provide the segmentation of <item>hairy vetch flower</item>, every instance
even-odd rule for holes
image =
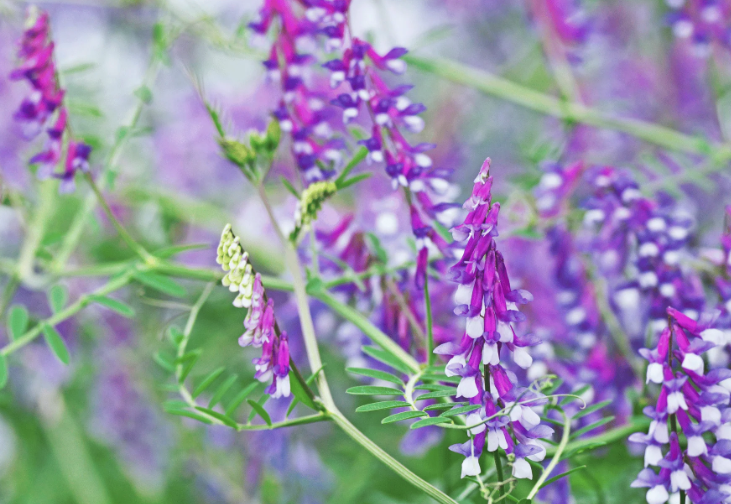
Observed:
[[[455,445],[449,448],[466,456],[462,469],[462,477],[480,474],[479,457],[487,442],[487,450],[493,452],[499,448],[516,456],[512,474],[517,478],[531,478],[530,466],[523,459],[541,461],[547,450],[535,440],[551,436],[552,430],[540,424],[540,418],[531,408],[545,404],[545,398],[539,393],[517,387],[515,375],[506,369],[504,362],[505,353],[511,355],[514,363],[525,370],[531,366],[533,360],[527,348],[538,343],[538,339],[529,335],[519,337],[512,324],[526,319],[516,306],[532,301],[532,295],[526,291],[511,288],[505,261],[495,242],[500,204],[491,202],[491,188],[493,181],[489,174],[490,162],[488,157],[476,178],[471,196],[463,206],[469,210],[464,222],[451,230],[455,240],[464,246],[463,256],[451,270],[453,280],[459,284],[455,296],[456,307],[455,314],[466,317],[464,334],[459,342],[442,344],[435,349],[435,353],[451,356],[446,368],[447,376],[461,376],[456,395],[481,407],[467,417],[467,424],[476,426],[470,430],[470,440],[461,445]]]
[[[56,169],[63,157],[64,145],[67,129],[68,113],[63,104],[64,90],[59,86],[56,67],[53,58],[54,45],[50,37],[49,17],[47,12],[31,7],[27,13],[25,30],[19,44],[18,57],[20,61],[16,69],[9,75],[12,80],[26,80],[31,86],[32,92],[21,104],[13,117],[20,123],[25,138],[31,139],[38,135],[50,122],[54,123],[46,129],[48,137],[44,150],[31,158],[29,164],[40,164],[36,175],[42,179],[52,176],[61,180],[60,192],[69,192],[74,190],[74,176],[77,170],[88,171],[88,159],[92,148],[84,143],[70,139],[66,140],[66,156],[63,171],[57,173]]]
[[[217,261],[227,273],[222,280],[222,284],[228,287],[231,292],[239,292],[233,303],[235,307],[244,307],[248,309],[244,322],[245,331],[239,339],[240,346],[251,346],[262,349],[261,357],[253,360],[256,370],[255,378],[262,382],[273,381],[265,391],[274,398],[290,397],[289,364],[290,360],[288,338],[286,332],[280,332],[275,319],[273,301],[266,296],[260,275],[254,272],[247,253],[241,247],[239,237],[232,232],[231,225],[227,224],[224,228],[217,250]]]
[[[711,327],[712,320],[703,318],[698,322],[670,306],[667,310],[669,324],[660,336],[657,347],[651,350],[643,349],[639,352],[649,361],[647,380],[661,385],[656,407],[645,407],[645,414],[652,419],[648,434],[634,433],[629,440],[646,445],[645,468],[633,485],[648,487],[647,500],[649,504],[660,504],[667,501],[671,493],[685,491],[692,502],[726,502],[731,492],[731,370],[718,368],[706,371],[702,354],[715,346],[716,329]],[[657,466],[661,470],[657,474],[647,466]],[[679,440],[681,434],[685,438],[684,449]],[[669,450],[663,455],[663,450],[669,443]]]

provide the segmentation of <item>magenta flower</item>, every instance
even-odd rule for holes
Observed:
[[[70,192],[74,190],[74,177],[77,169],[87,173],[89,169],[88,160],[92,148],[83,143],[70,139],[70,135],[65,135],[68,130],[68,113],[63,104],[64,90],[59,87],[56,68],[53,59],[54,45],[50,37],[49,15],[33,7],[28,9],[25,31],[19,43],[20,47],[18,52],[19,64],[9,77],[14,80],[24,79],[30,83],[33,91],[21,104],[14,117],[20,123],[25,136],[30,139],[38,135],[49,122],[53,121],[53,125],[47,129],[48,138],[43,151],[35,155],[29,160],[30,164],[40,164],[36,175],[42,179],[52,176],[61,179],[60,192]],[[64,137],[67,137],[66,156],[63,173],[56,173],[56,169],[63,158]]]

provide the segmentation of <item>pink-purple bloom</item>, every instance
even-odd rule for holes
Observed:
[[[31,94],[22,102],[14,117],[21,125],[24,136],[28,139],[34,138],[46,127],[48,137],[43,151],[30,158],[30,164],[39,164],[37,175],[42,179],[52,176],[61,180],[60,192],[69,192],[74,190],[74,176],[77,170],[87,172],[89,168],[88,159],[92,148],[86,144],[72,139],[70,133],[66,134],[68,130],[68,114],[63,102],[65,91],[60,87],[53,57],[54,44],[51,40],[49,17],[47,12],[29,7],[26,23],[26,28],[20,41],[18,53],[19,63],[10,75],[12,80],[26,80],[32,88]],[[55,172],[64,155],[64,146],[66,150],[63,172]]]
[[[434,350],[436,354],[451,356],[445,371],[447,375],[461,377],[456,393],[457,398],[462,398],[481,408],[467,415],[466,424],[476,426],[470,430],[470,439],[463,444],[455,445],[449,448],[466,456],[462,466],[462,476],[474,476],[480,473],[479,458],[486,444],[489,453],[501,449],[516,456],[512,474],[518,478],[532,478],[531,467],[525,458],[539,462],[545,455],[545,448],[536,440],[551,436],[552,430],[541,424],[539,416],[532,408],[546,403],[541,394],[516,386],[516,375],[506,368],[505,354],[511,355],[516,366],[527,370],[533,362],[528,348],[540,342],[533,336],[516,334],[513,324],[526,319],[517,306],[533,300],[527,291],[511,288],[505,262],[495,243],[500,205],[491,201],[492,178],[489,174],[490,162],[488,157],[475,180],[471,196],[464,205],[468,212],[464,222],[451,230],[456,242],[464,246],[463,256],[451,269],[452,279],[459,284],[455,296],[455,313],[466,318],[465,331],[460,341],[441,345]]]
[[[641,349],[641,354],[648,360],[647,381],[661,386],[656,405],[645,407],[645,414],[652,419],[648,434],[637,433],[630,436],[630,441],[645,444],[645,468],[632,486],[648,487],[647,498],[648,504],[660,504],[666,502],[672,493],[686,492],[692,502],[725,502],[731,495],[731,370],[719,368],[707,370],[702,355],[716,345],[719,330],[712,326],[712,318],[702,318],[698,322],[671,307],[667,309],[669,326],[661,333],[656,349]],[[682,448],[679,442],[680,434],[686,439]],[[660,467],[659,473],[655,473],[649,466]]]

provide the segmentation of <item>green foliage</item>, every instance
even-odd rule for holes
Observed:
[[[62,364],[68,365],[70,361],[69,351],[63,339],[56,329],[50,325],[44,324],[42,331],[47,344],[53,353]]]
[[[346,390],[346,393],[354,395],[403,395],[403,390],[394,389],[389,387],[373,386],[355,386],[357,387],[352,387]]]
[[[146,286],[163,293],[175,297],[182,297],[186,296],[187,292],[181,285],[167,277],[155,273],[138,271],[134,273],[134,278],[141,283]]]
[[[356,408],[356,412],[366,412],[377,411],[387,409],[391,409],[401,407],[407,407],[411,405],[407,402],[403,401],[381,401],[360,406]]]
[[[8,379],[8,366],[7,361],[4,355],[0,354],[0,390],[6,386]]]
[[[386,381],[399,385],[403,386],[403,381],[398,377],[390,373],[383,371],[365,368],[346,368],[346,371],[355,374],[369,377]]]
[[[381,422],[382,424],[386,424],[400,421],[405,420],[428,416],[428,414],[422,411],[406,411],[404,412],[398,413],[385,417]]]
[[[15,305],[10,308],[7,319],[7,329],[11,340],[15,340],[25,333],[28,327],[29,317],[27,309],[21,305]]]
[[[125,317],[130,318],[135,317],[135,310],[128,305],[116,299],[106,296],[101,296],[95,295],[89,297],[93,302],[105,307]]]
[[[267,425],[271,426],[272,422],[270,417],[267,411],[259,403],[254,401],[250,399],[247,399],[248,404],[252,407],[253,411],[264,420]]]
[[[53,312],[57,313],[63,309],[66,305],[68,300],[68,291],[66,287],[60,284],[56,284],[49,289],[48,294],[48,298],[49,304]]]

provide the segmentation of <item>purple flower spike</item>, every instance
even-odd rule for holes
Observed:
[[[518,478],[532,478],[530,464],[524,459],[541,460],[547,451],[534,440],[552,435],[552,429],[541,427],[539,415],[532,409],[546,403],[542,394],[516,388],[501,360],[501,354],[511,354],[513,361],[521,368],[528,369],[533,363],[527,348],[540,342],[539,338],[517,336],[512,323],[524,319],[517,306],[533,300],[531,294],[524,290],[512,289],[504,259],[496,244],[499,204],[491,201],[492,181],[489,157],[482,166],[474,185],[472,194],[464,206],[469,211],[463,224],[454,227],[451,231],[464,250],[462,257],[451,269],[452,278],[459,284],[454,298],[457,305],[455,313],[465,316],[465,330],[460,343],[448,343],[435,348],[435,354],[451,356],[444,372],[449,376],[461,376],[456,396],[469,399],[471,404],[481,404],[484,408],[467,416],[468,425],[479,423],[479,418],[491,418],[484,424],[472,429],[473,433],[486,434],[487,449],[491,452],[501,449],[511,454],[515,449],[516,459],[512,474]],[[467,458],[463,465],[462,476],[473,473],[476,463],[462,450]],[[423,223],[412,214],[412,224],[418,235]],[[514,441],[507,428],[514,432],[520,443],[514,447]]]

